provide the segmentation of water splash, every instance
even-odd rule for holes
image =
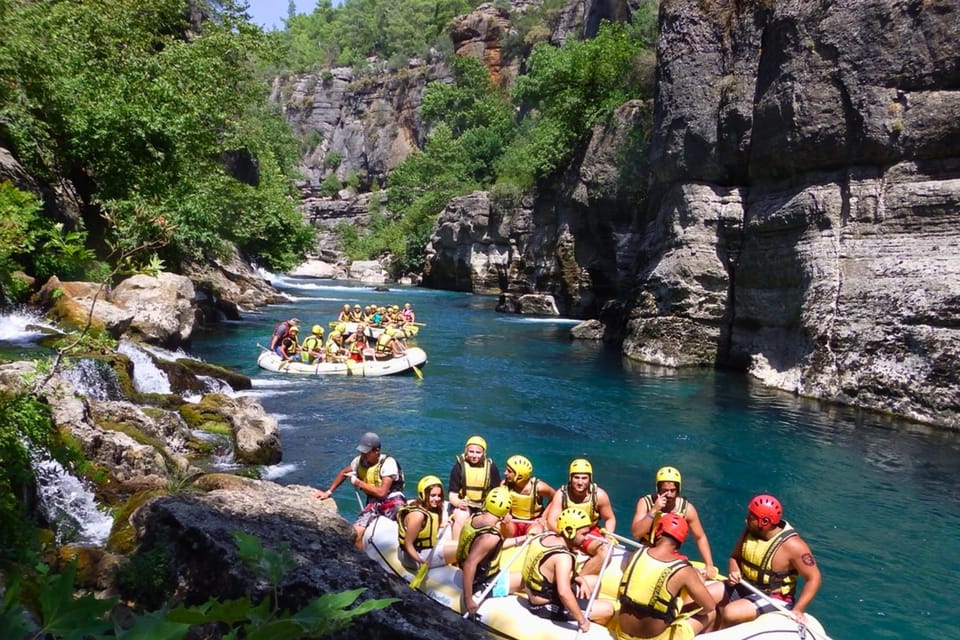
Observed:
[[[113,524],[113,518],[102,511],[96,503],[93,494],[82,480],[71,474],[58,461],[45,458],[40,452],[31,450],[31,457],[36,479],[39,505],[55,531],[58,544],[74,542],[99,546],[105,545]]]
[[[117,350],[130,359],[134,366],[133,383],[136,390],[141,393],[148,393],[167,394],[171,393],[171,386],[166,373],[159,368],[147,352],[129,340],[121,340]]]
[[[60,377],[71,383],[78,394],[101,401],[120,400],[125,399],[115,372],[107,363],[100,360],[90,359],[81,359],[75,364],[61,371]]]
[[[36,340],[44,336],[44,332],[39,328],[51,326],[44,321],[42,316],[39,312],[23,309],[15,309],[6,315],[0,315],[0,342],[28,342]]]

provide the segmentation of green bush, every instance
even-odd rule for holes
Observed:
[[[321,192],[325,195],[329,197],[335,196],[339,192],[343,185],[337,177],[335,172],[331,172],[325,176],[320,185]]]

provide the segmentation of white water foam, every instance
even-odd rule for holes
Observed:
[[[0,315],[0,342],[28,342],[38,339],[44,335],[43,331],[33,327],[42,327],[53,328],[42,317],[38,312],[26,310],[15,310],[5,315]]]
[[[39,502],[48,520],[55,530],[58,543],[77,542],[99,546],[104,546],[110,533],[113,523],[113,518],[101,510],[95,501],[93,494],[82,480],[71,474],[57,460],[45,459],[38,452],[30,451],[36,478]]]
[[[165,372],[158,368],[147,352],[129,340],[121,340],[117,350],[128,357],[134,365],[133,382],[135,389],[141,393],[150,393],[167,394],[171,393],[171,386]]]
[[[123,393],[115,373],[109,365],[102,361],[86,358],[80,360],[75,364],[65,369],[60,373],[60,377],[70,382],[78,394],[98,400],[103,401],[123,399]]]
[[[261,467],[260,474],[261,479],[268,480],[275,480],[289,474],[298,469],[298,465],[293,463],[278,463],[280,464],[265,466]]]

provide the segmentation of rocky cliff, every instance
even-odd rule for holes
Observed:
[[[957,224],[960,207],[960,55],[951,32],[960,17],[958,2],[833,1],[751,2],[706,4],[689,0],[661,4],[651,200],[642,233],[624,351],[634,358],[669,365],[720,365],[744,368],[766,384],[799,393],[960,428],[960,391],[955,364],[960,351],[960,259]]]

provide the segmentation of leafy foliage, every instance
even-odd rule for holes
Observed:
[[[134,217],[164,219],[178,230],[166,250],[171,262],[223,250],[225,241],[232,241],[271,268],[287,267],[299,258],[312,234],[294,205],[291,178],[297,145],[280,117],[265,106],[263,86],[254,68],[257,59],[271,56],[262,32],[248,23],[232,0],[216,3],[215,19],[204,22],[198,34],[185,22],[186,4],[183,0],[158,0],[147,5],[133,0],[95,0],[83,4],[45,1],[7,5],[0,55],[0,124],[22,161],[33,174],[82,176],[98,206],[116,221]],[[248,157],[246,170],[227,169],[231,157]],[[102,223],[87,218],[91,230]],[[132,238],[142,245],[148,238]]]
[[[68,465],[75,466],[81,462],[76,452],[61,439],[50,420],[49,407],[33,396],[26,395],[0,396],[0,567],[31,557],[38,550],[34,527],[23,506],[24,502],[21,497],[33,481],[33,470],[31,462],[31,450],[45,453]]]
[[[8,293],[13,293],[10,297],[16,299],[23,291],[23,283],[19,282],[12,276],[13,272],[22,267],[22,262],[15,259],[17,255],[29,255],[34,249],[35,235],[32,229],[38,219],[37,214],[40,209],[40,202],[30,194],[17,189],[9,182],[0,182],[0,304],[2,304]]]
[[[40,626],[35,626],[19,601],[24,595],[22,578],[16,576],[8,586],[0,606],[0,638],[19,638],[32,634],[57,640],[104,640],[109,637],[129,640],[183,640],[193,626],[217,623],[229,629],[224,638],[242,637],[248,640],[296,640],[300,638],[320,638],[348,627],[355,618],[388,606],[397,599],[372,599],[353,606],[365,589],[359,589],[321,595],[296,612],[279,611],[275,595],[277,586],[284,574],[296,566],[287,548],[283,547],[276,551],[264,548],[258,539],[237,531],[234,535],[241,558],[273,584],[274,597],[255,603],[248,597],[222,601],[214,599],[197,606],[181,605],[171,610],[165,609],[134,616],[132,624],[124,628],[107,616],[117,602],[116,598],[98,599],[90,595],[76,596],[73,588],[77,561],[72,562],[59,574],[50,573],[46,565],[38,564],[34,578],[39,596],[35,618]]]
[[[570,157],[576,146],[591,126],[603,122],[616,107],[630,99],[648,97],[652,91],[652,82],[641,82],[641,71],[647,67],[642,61],[650,56],[637,26],[604,22],[595,38],[584,41],[569,40],[559,49],[543,41],[535,46],[528,62],[529,73],[518,78],[512,96],[514,103],[526,112],[527,116],[513,142],[506,150],[498,166],[502,178],[526,186],[560,168]]]
[[[445,35],[445,28],[455,16],[468,12],[480,3],[467,0],[406,0],[399,2],[388,0],[345,0],[334,9],[330,0],[319,0],[312,14],[294,16],[286,20],[286,30],[270,34],[278,46],[282,48],[284,63],[290,70],[303,70],[315,67],[345,66],[364,67],[368,58],[375,56],[381,60],[388,60],[423,55],[431,46],[442,47],[444,42],[449,40]]]

